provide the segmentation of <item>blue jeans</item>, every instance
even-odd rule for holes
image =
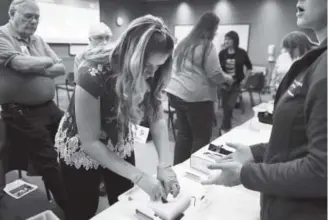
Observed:
[[[174,159],[174,164],[178,164],[190,158],[191,154],[195,152],[209,143],[212,135],[212,131],[214,111],[214,101],[194,102],[187,102],[171,94],[168,94],[170,104],[176,111],[177,120],[176,125],[178,131],[176,139]]]

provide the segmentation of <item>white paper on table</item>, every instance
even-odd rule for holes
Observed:
[[[260,210],[260,196],[245,192],[235,187],[211,186],[207,191],[204,198],[200,202],[199,198],[196,202],[196,206],[192,209],[185,213],[186,214],[183,220],[194,220],[198,219],[207,220],[221,219],[238,220],[257,220],[259,216]]]
[[[169,196],[167,200],[169,202],[165,203],[160,202],[162,201],[155,202],[151,202],[147,205],[162,219],[167,220],[172,220],[176,218],[179,214],[184,212],[189,206],[190,204],[191,196],[183,192],[179,192],[181,193],[175,198],[172,198],[172,196]]]
[[[186,192],[187,190],[183,191],[183,186],[180,190],[180,194],[175,198],[173,198],[170,194],[167,199],[168,203],[164,203],[160,201],[155,202],[150,200],[149,196],[137,186],[135,186],[130,190],[123,194],[118,197],[119,201],[124,202],[133,201],[133,203],[137,203],[141,206],[147,207],[150,208],[159,216],[163,219],[168,220],[174,219],[173,217],[182,212],[189,207],[191,196]],[[188,192],[189,192],[189,188],[188,187]]]
[[[16,199],[19,199],[28,194],[32,192],[38,188],[37,186],[26,182],[20,179],[18,179],[6,185],[5,189],[4,187],[4,192],[5,192],[10,196]]]

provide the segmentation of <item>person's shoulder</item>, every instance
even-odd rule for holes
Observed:
[[[225,49],[221,49],[219,52],[219,55],[222,55],[227,53],[227,48],[223,48]]]
[[[109,65],[106,65],[99,63],[87,60],[84,60],[82,57],[82,62],[78,70],[78,74],[81,75],[87,75],[88,77],[101,78],[102,75],[107,75],[111,74],[111,69],[110,71]]]
[[[78,55],[77,53],[74,59],[76,61],[81,61],[83,57],[83,53],[79,53]]]
[[[312,78],[312,81],[314,84],[319,81],[323,80],[327,80],[327,50],[325,50],[320,56],[317,60],[315,66],[314,65],[314,70]]]
[[[237,50],[238,51],[243,54],[247,54],[247,51],[245,49],[238,47]]]
[[[5,24],[0,26],[0,31],[4,32],[8,32],[9,30],[9,23],[7,23]]]
[[[7,24],[0,26],[0,37],[1,35],[4,36],[8,37],[10,35],[9,24],[8,22]]]
[[[41,44],[45,44],[46,42],[43,38],[43,37],[37,34],[33,34],[32,37],[33,40],[40,44],[41,42]]]
[[[99,72],[95,70],[98,70],[97,64],[94,62],[86,60],[83,60],[81,64],[80,63],[79,72],[83,73],[87,73],[91,75],[93,75]]]

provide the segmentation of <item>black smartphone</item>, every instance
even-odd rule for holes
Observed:
[[[221,145],[215,145],[211,143],[210,144],[208,148],[208,150],[216,153],[224,155],[228,155],[232,153],[234,152],[232,151],[231,151],[223,147],[225,146]]]
[[[219,153],[224,155],[228,155],[234,152],[228,150],[224,148],[220,148],[220,152]]]
[[[219,153],[220,149],[222,146],[223,145],[215,145],[211,143],[210,142],[208,149],[210,151],[214,152]]]

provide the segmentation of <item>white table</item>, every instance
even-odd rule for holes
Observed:
[[[210,212],[215,212],[216,210],[215,216],[219,215],[220,219],[239,220],[246,220],[245,215],[252,216],[248,218],[254,220],[258,219],[259,209],[259,194],[260,193],[248,190],[241,185],[232,188],[217,186],[211,186],[213,194],[217,194],[222,200],[216,200],[212,207],[218,207]],[[253,144],[268,142],[271,131],[271,126],[265,124],[259,123],[257,118],[255,117],[235,128],[213,141],[215,143],[219,144],[228,141],[237,142],[241,142],[248,146]],[[119,201],[96,216],[91,220],[105,220],[109,219],[132,220],[138,220],[134,213],[137,206],[136,201]],[[182,189],[186,192],[190,193],[197,198],[200,198],[204,193],[204,186],[197,182],[186,178],[183,175],[187,169],[191,169],[189,165],[189,160],[174,167],[176,172]],[[185,213],[183,220],[200,218],[195,216],[192,204]],[[201,218],[209,220],[212,219],[210,216],[206,217],[202,215]],[[206,146],[195,153],[207,150],[207,146]]]

